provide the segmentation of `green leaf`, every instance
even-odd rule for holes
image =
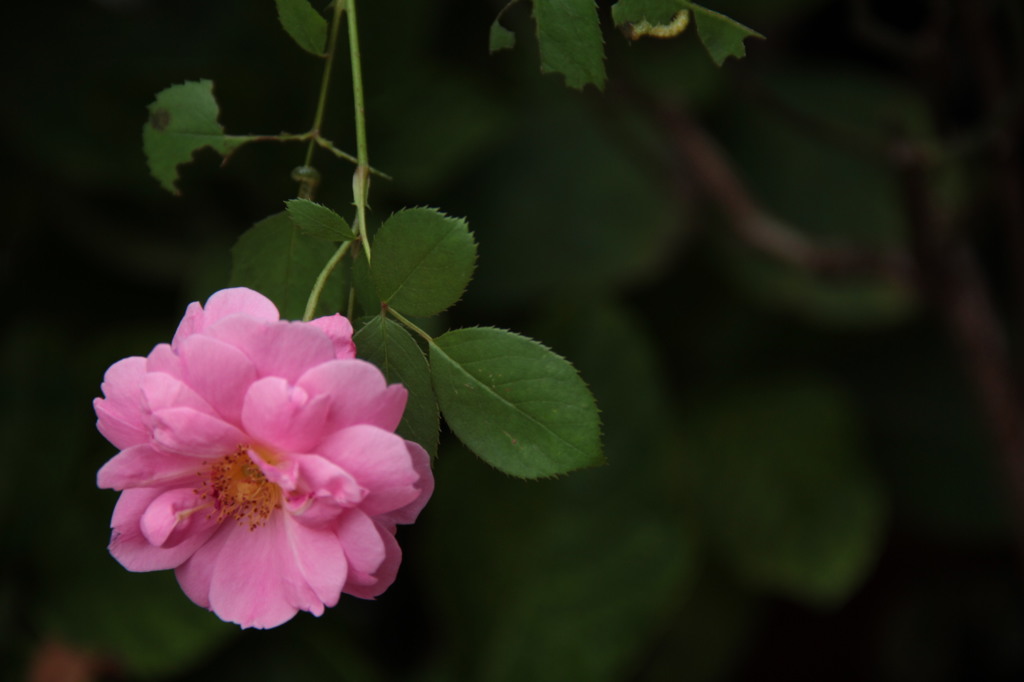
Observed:
[[[518,477],[531,478],[550,476],[602,463],[600,425],[597,407],[589,390],[570,363],[534,340],[496,328],[472,328],[451,331],[435,339],[430,348],[431,373],[441,410],[450,428],[479,457],[500,470]]]
[[[355,236],[346,221],[330,208],[306,199],[293,199],[285,202],[287,214],[294,224],[305,234],[332,242],[338,242],[354,240]]]
[[[310,293],[316,278],[335,250],[332,244],[304,233],[297,227],[285,212],[279,212],[257,223],[242,235],[232,248],[233,268],[230,282],[232,286],[246,286],[261,292],[277,304],[283,319],[301,319]],[[341,273],[336,269],[329,279],[320,300],[318,315],[340,310],[342,303]]]
[[[275,0],[281,25],[300,47],[310,53],[317,56],[324,56],[326,52],[327,32],[327,23],[324,17],[312,7],[308,0]]]
[[[219,108],[213,94],[213,81],[205,79],[171,86],[158,93],[154,102],[149,105],[149,118],[143,128],[143,147],[151,174],[166,189],[175,194],[180,193],[175,184],[178,178],[178,166],[191,160],[196,151],[205,147],[210,147],[226,158],[241,145],[259,138],[255,136],[225,135],[223,128],[218,122]]]
[[[433,209],[415,208],[399,211],[386,220],[374,238],[371,265],[371,274],[380,300],[404,314],[427,317],[440,313],[459,300],[471,278],[476,261],[476,245],[464,220],[449,217]]]
[[[513,48],[515,44],[515,34],[511,31],[500,24],[500,20],[496,19],[491,25],[489,39],[489,52],[492,54],[499,51]]]
[[[373,318],[353,336],[360,357],[377,365],[390,383],[402,383],[409,392],[409,399],[402,420],[397,429],[398,434],[421,445],[433,456],[437,454],[439,419],[437,400],[432,386],[429,367],[422,351],[406,329],[380,314]]]
[[[612,7],[612,16],[615,26],[621,26],[627,24],[640,24],[645,22],[657,26],[671,23],[676,14],[686,6],[684,0],[619,0]]]
[[[819,607],[838,605],[858,587],[876,560],[885,531],[886,500],[879,482],[865,464],[852,409],[841,393],[819,381],[793,381],[785,383],[738,389],[723,397],[704,396],[700,406],[687,411],[682,434],[694,463],[693,485],[708,525],[709,537],[740,579],[757,588],[771,590]]]
[[[365,250],[360,249],[352,264],[352,284],[355,291],[356,306],[362,315],[378,315],[381,311],[381,304],[371,277],[370,270],[366,257]]]
[[[688,7],[693,11],[697,26],[698,33],[713,62],[720,67],[729,55],[740,59],[746,55],[743,40],[750,37],[765,38],[761,34],[720,13],[713,11],[691,2],[687,2]]]
[[[534,0],[533,13],[537,28],[542,73],[555,72],[562,73],[569,87],[581,89],[588,84],[593,84],[599,89],[603,89],[605,78],[603,41],[594,0]]]

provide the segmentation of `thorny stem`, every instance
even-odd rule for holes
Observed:
[[[368,263],[370,259],[370,246],[366,233],[366,200],[368,192],[370,174],[376,172],[369,166],[365,124],[365,113],[355,0],[335,0],[326,58],[317,107],[311,131],[305,135],[309,140],[304,168],[310,166],[315,146],[322,146],[338,156],[355,162],[357,166],[353,180],[353,192],[357,215],[352,227],[357,239],[342,243],[320,272],[310,293],[302,321],[308,321],[313,318],[328,277],[357,240],[365,250]],[[355,158],[337,149],[327,139],[320,137],[320,128],[323,122],[342,14],[347,14],[350,55],[353,80],[353,95],[355,106],[355,122],[357,142],[357,154]],[[354,290],[350,290],[348,305],[349,318],[353,315],[354,301]]]
[[[314,316],[319,300],[328,278],[334,269],[352,246],[352,240],[343,242],[337,250],[328,261],[317,277],[307,302],[303,317],[303,321],[310,321]]]
[[[327,97],[329,92],[332,70],[341,20],[341,16],[345,8],[345,2],[338,1],[334,5],[334,10],[331,23],[327,51],[325,57],[325,64],[316,111],[311,129],[312,136],[308,145],[304,166],[310,166],[314,151],[325,114]]]
[[[353,179],[353,192],[354,202],[357,210],[356,231],[357,238],[361,238],[368,262],[371,262],[371,248],[366,232],[366,208],[370,171],[366,136],[365,111],[356,9],[356,0],[338,0],[336,7],[344,5],[347,10],[349,41],[357,148],[357,166]]]

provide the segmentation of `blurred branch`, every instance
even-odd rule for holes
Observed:
[[[725,153],[708,133],[685,111],[661,109],[661,118],[679,155],[692,170],[695,181],[708,197],[715,201],[726,215],[735,234],[753,248],[791,265],[825,276],[881,276],[903,283],[910,284],[909,267],[905,256],[875,250],[828,246],[816,243],[773,216],[757,202],[733,168]]]
[[[1020,73],[1016,79],[1007,77],[997,49],[1000,43],[993,24],[996,20],[990,3],[977,0],[961,0],[959,4],[963,17],[962,25],[970,48],[978,84],[991,131],[990,148],[994,174],[994,187],[1003,217],[1002,226],[1013,275],[1019,320],[1024,322],[1024,176],[1017,151],[1020,143],[1022,109],[1019,91],[1010,87],[1010,83],[1019,81]]]
[[[934,58],[945,46],[944,37],[952,16],[949,0],[931,0],[927,3],[928,14],[922,27],[915,32],[909,33],[896,30],[879,20],[871,8],[868,0],[854,0],[851,4],[851,23],[854,30],[864,42],[900,58],[915,61],[924,61]]]
[[[892,157],[901,172],[902,188],[910,225],[912,245],[918,268],[920,287],[943,318],[958,349],[970,379],[974,383],[999,454],[1001,467],[1008,479],[1016,525],[1017,549],[1024,555],[1024,424],[1022,420],[1024,401],[1015,375],[1005,332],[992,301],[988,285],[972,252],[953,235],[945,239],[940,235],[951,235],[932,199],[928,176],[930,168],[927,155],[906,140],[894,145]]]
[[[939,210],[931,175],[938,160],[934,151],[903,137],[889,149],[890,160],[899,173],[905,209],[907,214],[917,287],[942,318],[980,402],[1007,485],[1014,522],[1017,552],[1024,561],[1024,392],[1015,368],[1007,331],[992,296],[991,286],[963,231],[950,223],[949,215]],[[934,102],[940,102],[950,80],[955,28],[961,30],[973,68],[971,81],[982,101],[982,126],[975,134],[944,146],[945,153],[962,156],[988,150],[991,162],[989,181],[1002,214],[1003,242],[1016,292],[1019,320],[1024,323],[1024,178],[1016,151],[1020,142],[1022,106],[1001,63],[1000,46],[1007,47],[996,24],[995,3],[984,0],[929,0],[927,16],[916,33],[906,35],[882,24],[873,13],[867,0],[852,0],[853,27],[864,42],[902,60],[930,84]],[[1010,33],[1018,28],[1020,5],[1004,2]]]

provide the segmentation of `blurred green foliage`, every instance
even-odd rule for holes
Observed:
[[[752,195],[777,218],[825,243],[896,249],[907,242],[906,206],[883,149],[899,133],[947,154],[938,183],[946,210],[966,215],[986,244],[991,207],[978,157],[957,157],[947,143],[984,122],[962,39],[948,41],[948,77],[932,80],[871,45],[841,0],[727,1],[707,3],[768,36],[748,43],[748,57],[715,69],[691,29],[675,40],[635,42],[606,30],[606,92],[567,90],[560,76],[541,75],[529,12],[514,8],[503,18],[521,45],[487,57],[489,30],[501,2],[369,2],[360,6],[371,162],[395,181],[374,180],[370,194],[374,227],[401,206],[431,205],[466,219],[479,242],[479,269],[465,299],[448,314],[453,326],[490,325],[522,329],[575,362],[601,406],[608,465],[554,480],[527,483],[498,474],[443,437],[436,465],[437,492],[418,524],[400,531],[405,557],[396,585],[374,603],[347,598],[319,620],[305,614],[272,632],[239,632],[187,601],[169,574],[129,575],[104,551],[115,494],[94,489],[95,471],[114,451],[94,430],[90,404],[107,365],[169,339],[185,305],[226,285],[234,239],[296,195],[289,171],[302,161],[303,147],[265,143],[241,148],[223,169],[208,150],[181,174],[182,198],[170,196],[147,174],[140,135],[153,94],[173,83],[210,77],[216,84],[222,124],[231,132],[304,131],[313,116],[320,66],[278,27],[275,3],[134,0],[23,3],[3,25],[5,104],[0,109],[0,148],[8,165],[0,275],[9,310],[0,348],[0,418],[7,463],[0,490],[5,558],[0,571],[0,678],[21,679],[55,665],[84,667],[91,679],[424,680],[1003,680],[1024,676],[1024,595],[989,435],[953,347],[934,317],[906,288],[874,277],[823,279],[757,253],[727,230],[722,214],[702,198],[650,102],[689,108],[718,140]],[[325,179],[317,200],[349,217],[351,168],[323,153],[315,162]],[[340,148],[354,148],[345,70],[340,68],[324,131]],[[928,3],[868,3],[905,34],[919,28]],[[56,658],[53,641],[72,652]]]

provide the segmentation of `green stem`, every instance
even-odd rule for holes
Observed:
[[[394,308],[386,307],[387,312],[404,325],[424,339],[429,344],[433,344],[433,338],[423,330],[405,317],[393,309]]]
[[[353,243],[352,241],[344,241],[325,265],[319,274],[316,280],[309,296],[303,317],[303,321],[308,321],[312,319],[315,313],[322,292],[331,273],[348,251]]]
[[[349,320],[353,319],[355,307],[356,298],[355,297],[356,292],[354,286],[349,285],[347,313],[346,316]]]
[[[357,222],[359,229],[357,237],[361,237],[368,263],[371,261],[371,249],[366,229],[366,206],[369,187],[370,168],[369,164],[365,120],[365,111],[356,9],[356,0],[345,0],[347,14],[354,108],[357,149],[357,166],[353,179],[353,189],[354,201],[357,211]]]
[[[345,8],[345,2],[338,0],[334,5],[327,52],[325,56],[326,61],[321,83],[320,91],[314,121],[311,129],[313,136],[309,143],[305,161],[303,165],[307,166],[311,165],[317,138],[324,118],[329,90],[332,70],[341,20],[341,16]]]

